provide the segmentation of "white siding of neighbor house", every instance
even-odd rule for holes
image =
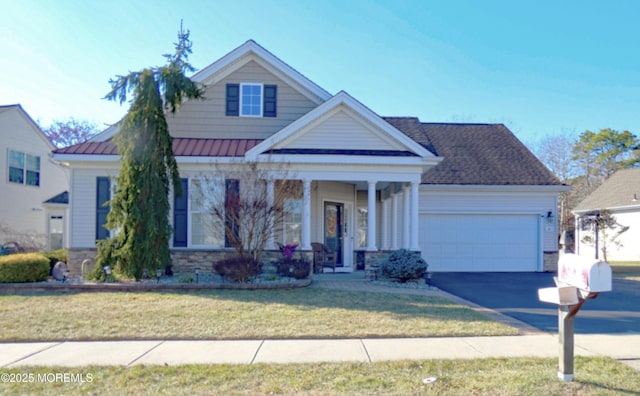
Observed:
[[[388,136],[384,138],[372,131],[373,126],[364,124],[353,114],[342,109],[335,112],[329,117],[302,133],[296,134],[295,139],[286,139],[275,147],[278,148],[299,148],[308,149],[312,148],[323,149],[329,148],[344,149],[373,150],[404,150],[406,149],[396,142],[392,142]],[[340,142],[339,146],[331,143],[331,142]]]
[[[275,133],[315,107],[313,102],[278,78],[254,61],[251,61],[220,81],[206,88],[205,100],[190,100],[181,107],[180,111],[173,115],[169,113],[167,120],[171,134],[175,137],[208,138],[232,138],[263,139]],[[226,116],[226,87],[227,83],[252,83],[273,84],[277,85],[277,117],[250,117]]]
[[[11,230],[23,233],[35,233],[42,237],[42,242],[47,232],[47,224],[46,211],[42,203],[68,189],[68,180],[64,168],[50,161],[50,156],[53,146],[47,143],[46,138],[16,106],[0,110],[0,223]],[[40,157],[40,186],[34,186],[9,182],[8,158],[9,150],[13,150]]]
[[[620,225],[629,227],[630,228],[615,239],[620,243],[620,247],[608,242],[607,253],[607,261],[640,261],[640,244],[637,243],[640,241],[640,211],[610,211]],[[595,245],[585,243],[581,240],[587,235],[593,236],[593,232],[578,229],[576,232],[576,253],[589,257],[595,257]],[[599,255],[599,259],[605,259],[602,250]]]
[[[511,191],[437,191],[422,189],[420,193],[420,200],[419,213],[426,214],[510,214],[518,215],[527,214],[545,216],[549,210],[554,215],[552,223],[548,223],[542,218],[542,247],[543,251],[553,252],[558,250],[558,238],[556,193],[551,192]]]

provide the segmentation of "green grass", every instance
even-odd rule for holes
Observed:
[[[443,298],[428,296],[365,292],[353,292],[315,288],[250,291],[226,290],[184,293],[154,292],[124,293],[126,292],[16,295],[0,295],[0,341],[144,339],[231,339],[405,337],[507,335],[517,334],[518,330],[492,320],[485,315]]]
[[[613,275],[616,277],[622,278],[624,279],[640,281],[640,261],[629,261],[625,262],[621,261],[614,261],[608,263],[612,266]]]
[[[108,367],[3,369],[4,372],[37,374],[62,373],[83,374],[83,379],[92,378],[90,383],[20,383],[0,384],[0,393],[9,394],[71,395],[90,394],[183,395],[402,395],[436,394],[445,395],[640,395],[640,374],[628,367],[608,358],[594,357],[577,357],[575,363],[575,382],[566,383],[557,379],[557,359],[512,358],[508,359],[443,360],[366,363],[341,363],[270,365],[265,364],[247,365],[207,365]],[[423,385],[423,378],[436,377],[436,382]]]

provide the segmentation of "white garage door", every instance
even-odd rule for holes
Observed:
[[[538,217],[534,215],[461,215],[448,214],[444,215],[422,214],[420,218],[420,246],[423,256],[428,262],[430,271],[460,271],[491,272],[538,271],[539,249]]]

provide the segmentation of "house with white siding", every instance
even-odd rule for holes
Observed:
[[[402,247],[420,252],[434,271],[541,271],[555,268],[558,250],[556,213],[558,192],[567,190],[503,124],[426,123],[414,117],[381,117],[347,92],[329,93],[251,39],[191,77],[205,87],[205,100],[186,100],[178,113],[166,116],[185,194],[172,199],[173,240],[171,248],[175,271],[229,249],[211,228],[220,227],[194,198],[212,174],[212,163],[217,167],[240,163],[256,163],[265,169],[289,168],[299,186],[299,195],[287,200],[286,224],[267,248],[277,252],[277,244],[298,243],[300,251],[311,251],[313,241],[323,243],[337,254],[338,271],[350,272],[363,268],[363,262]],[[108,236],[110,231],[103,227],[109,208],[103,205],[112,196],[112,181],[119,172],[120,158],[111,139],[119,131],[116,124],[90,141],[54,151],[54,158],[71,169],[69,259],[76,262],[95,256],[96,241]],[[227,188],[230,184],[220,179],[212,189]]]
[[[3,232],[0,236],[0,244],[18,243],[33,248],[57,249],[62,248],[66,241],[66,222],[68,179],[64,168],[51,160],[51,153],[55,148],[39,127],[24,110],[20,104],[0,106],[0,228]]]
[[[606,256],[608,261],[640,261],[640,246],[638,242],[640,238],[640,168],[631,168],[617,171],[597,189],[576,206],[573,211],[576,216],[575,242],[576,246],[576,253],[591,257],[604,258],[604,249],[606,249]],[[605,241],[600,240],[596,252],[595,237],[595,230],[591,227],[584,229],[581,225],[583,219],[597,214],[604,210],[608,211],[618,225],[598,235]]]

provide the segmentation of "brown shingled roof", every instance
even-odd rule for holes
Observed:
[[[231,157],[243,156],[249,150],[258,144],[263,140],[257,139],[207,139],[185,138],[173,138],[173,151],[175,156],[208,156]],[[117,148],[115,144],[110,141],[106,142],[86,142],[60,149],[54,151],[57,154],[117,155]]]
[[[420,123],[417,118],[407,117],[384,117],[385,120],[439,156],[444,157],[444,161],[422,175],[422,183],[427,184],[486,185],[563,185],[503,124],[465,124],[443,123]]]

